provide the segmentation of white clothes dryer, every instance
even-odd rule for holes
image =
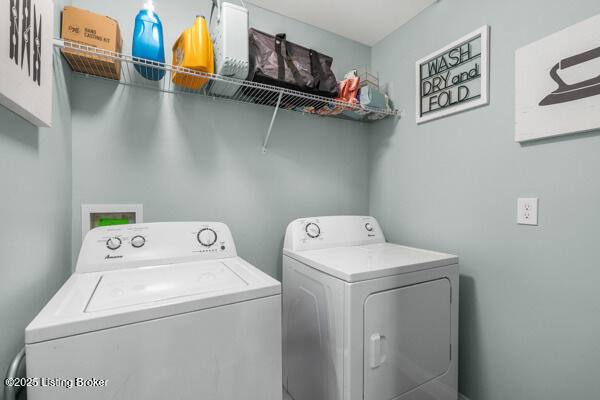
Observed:
[[[283,341],[284,350],[283,383],[292,400],[456,400],[458,365],[458,302],[459,270],[457,256],[388,243],[376,219],[368,216],[335,216],[297,219],[288,225],[283,248]]]

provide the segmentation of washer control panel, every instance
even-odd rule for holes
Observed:
[[[224,258],[237,256],[233,239],[230,230],[225,224],[216,222],[175,222],[173,223],[151,223],[109,226],[92,229],[86,236],[83,243],[76,268],[78,272],[85,272],[109,270],[124,268],[168,264],[178,262]]]
[[[322,217],[304,218],[298,219],[289,224],[286,233],[284,244],[284,249],[295,250],[306,250],[330,247],[356,245],[385,242],[385,238],[376,219],[369,216],[332,216],[328,217]]]

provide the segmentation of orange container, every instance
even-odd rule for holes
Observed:
[[[204,16],[197,16],[194,25],[182,33],[173,46],[173,64],[176,68],[172,75],[172,80],[175,84],[192,89],[200,89],[209,79],[176,71],[178,67],[209,73],[214,73],[214,65],[213,44],[208,31]]]

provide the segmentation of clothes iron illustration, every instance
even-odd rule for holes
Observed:
[[[560,86],[556,90],[545,97],[539,104],[539,106],[544,106],[573,101],[600,94],[600,71],[596,70],[597,76],[574,84],[568,84],[558,75],[558,71],[588,62],[592,60],[600,57],[600,47],[587,51],[577,55],[566,58],[557,63],[550,71],[550,77]]]

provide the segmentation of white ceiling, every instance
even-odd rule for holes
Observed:
[[[251,3],[261,7],[331,32],[367,45],[372,46],[401,26],[437,0],[300,0],[247,0]]]

